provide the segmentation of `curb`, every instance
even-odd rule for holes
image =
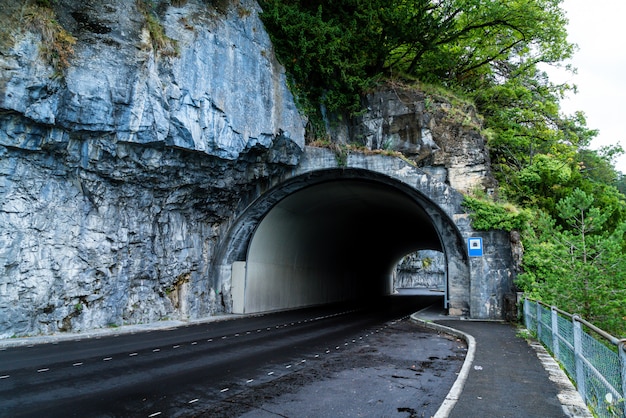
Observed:
[[[476,344],[474,337],[459,330],[422,319],[418,316],[422,310],[410,316],[411,320],[425,327],[461,338],[465,340],[468,346],[468,350],[463,365],[455,382],[451,388],[444,401],[433,417],[434,418],[446,418],[450,413],[456,404],[462,392],[470,371],[475,356]]]
[[[54,344],[66,341],[76,341],[111,337],[155,331],[162,331],[169,330],[201,324],[216,322],[241,318],[245,316],[241,315],[235,315],[230,314],[192,320],[177,320],[159,321],[145,324],[123,325],[118,327],[93,329],[83,332],[55,333],[57,334],[27,336],[15,338],[0,339],[0,350],[9,348],[25,346],[32,346],[46,344]]]
[[[561,405],[566,416],[572,418],[594,418],[589,410],[582,397],[576,389],[558,363],[548,352],[540,342],[533,340],[527,340],[528,344],[533,348],[536,354],[549,376],[549,379],[556,384],[559,389],[557,397]]]

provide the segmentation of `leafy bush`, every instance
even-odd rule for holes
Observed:
[[[498,229],[507,231],[518,230],[523,230],[527,227],[530,220],[530,215],[527,211],[519,209],[508,203],[498,203],[488,200],[478,199],[470,196],[466,196],[463,201],[463,205],[470,213],[473,228],[479,230],[485,230]]]

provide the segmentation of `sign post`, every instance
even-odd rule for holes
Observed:
[[[468,248],[468,253],[469,257],[482,257],[483,255],[483,242],[481,237],[470,237],[472,238],[468,238],[467,242]]]

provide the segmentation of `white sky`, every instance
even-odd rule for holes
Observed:
[[[567,115],[579,110],[585,112],[588,128],[599,130],[599,134],[590,145],[594,149],[611,144],[621,144],[626,151],[626,0],[564,0],[561,6],[569,19],[568,32],[570,42],[577,44],[579,48],[571,62],[578,70],[577,74],[564,76],[563,73],[549,71],[551,80],[555,82],[567,81],[578,86],[578,93],[570,96],[561,102],[562,111]],[[626,174],[626,154],[614,161],[616,170]]]

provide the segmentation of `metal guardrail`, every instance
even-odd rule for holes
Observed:
[[[537,339],[547,348],[575,383],[578,391],[593,414],[599,417],[626,417],[626,339],[618,339],[576,315],[568,313],[538,301],[524,299],[523,313],[526,329],[537,334]],[[598,336],[598,339],[590,334],[586,330]]]

